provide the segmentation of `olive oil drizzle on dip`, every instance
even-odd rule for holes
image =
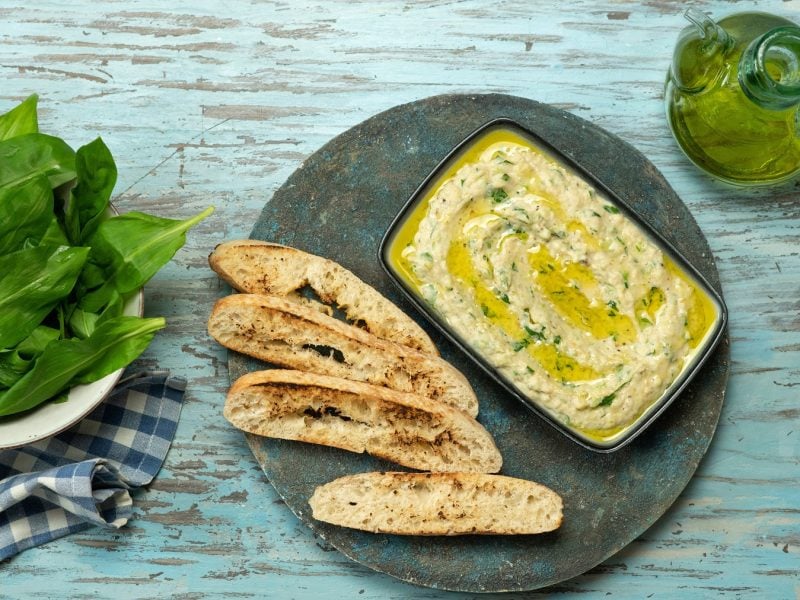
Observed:
[[[408,217],[390,247],[390,258],[405,280],[449,324],[453,331],[519,389],[563,423],[591,438],[606,439],[626,428],[664,393],[692,357],[718,315],[713,301],[624,214],[582,179],[571,173],[542,151],[511,131],[497,130],[481,138],[447,170]]]

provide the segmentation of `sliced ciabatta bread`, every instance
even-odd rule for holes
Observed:
[[[218,301],[213,308],[208,323],[209,333],[220,343],[230,349],[283,367],[351,379],[413,393],[451,405],[473,416],[478,413],[478,401],[469,383],[461,373],[443,359],[377,337],[339,320],[280,297],[251,294],[233,294]]]
[[[234,426],[247,432],[263,436],[327,445],[359,453],[365,452],[410,468],[422,470],[497,472],[503,461],[489,433],[476,421],[462,412],[444,404],[431,402],[416,395],[345,379],[289,370],[275,369],[250,373],[239,378],[230,389],[226,399],[223,414]]]
[[[254,240],[235,240],[219,244],[209,257],[209,264],[214,271],[234,288],[242,292],[283,296],[297,300],[301,298],[294,293],[309,286],[324,303],[334,305],[344,311],[348,320],[361,326],[378,337],[415,348],[425,353],[438,354],[436,347],[419,325],[390,301],[350,271],[333,261],[287,246]]]
[[[413,535],[512,534],[535,534],[558,529],[562,520],[562,501],[559,495],[543,485],[522,479],[477,473],[430,473],[374,472],[346,476],[316,488],[309,502],[315,519],[342,526],[374,532]]]

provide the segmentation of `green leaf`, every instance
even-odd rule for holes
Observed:
[[[524,329],[529,337],[532,339],[535,339],[539,341],[546,341],[545,333],[545,328],[544,324],[538,332],[527,325],[524,325]]]
[[[599,402],[593,407],[596,408],[610,406],[616,398],[618,392],[623,388],[630,383],[630,379],[622,384],[611,393],[601,398]],[[621,364],[618,368],[618,371],[622,366]]]
[[[85,311],[77,307],[71,314],[68,323],[70,329],[75,336],[81,339],[88,338],[94,330],[100,317],[99,314]]]
[[[20,342],[16,348],[16,351],[26,356],[32,357],[37,356],[42,353],[46,346],[51,342],[58,339],[59,332],[55,328],[44,326],[38,326],[26,339]]]
[[[38,176],[19,185],[0,188],[0,255],[8,253],[38,244],[47,230],[54,215],[53,210],[53,194],[47,178],[43,176]]]
[[[81,274],[80,281],[81,285],[85,286],[85,289],[90,290],[100,287],[107,279],[106,273],[102,266],[92,263],[90,257]]]
[[[490,195],[492,199],[495,203],[499,203],[508,198],[508,194],[504,189],[500,188],[496,188],[491,191]]]
[[[110,151],[99,137],[92,142],[79,148],[76,154],[76,164],[77,182],[71,192],[65,216],[65,222],[68,235],[73,243],[79,245],[89,239],[101,222],[106,219],[106,212],[117,177],[117,169]]]
[[[529,338],[524,338],[520,340],[513,343],[512,348],[514,352],[518,352],[528,347],[532,340]]]
[[[90,262],[103,268],[108,277],[103,286],[87,294],[79,304],[80,308],[93,312],[99,311],[112,297],[111,291],[115,291],[122,297],[143,286],[184,244],[186,231],[213,212],[213,206],[199,214],[184,221],[161,218],[136,212],[115,217],[103,222],[89,241],[92,248]]]
[[[38,246],[69,246],[70,244],[59,220],[55,215],[52,215],[49,225],[43,236],[39,242]]]
[[[87,340],[82,340],[84,346],[89,345],[92,349],[91,354],[101,360],[92,361],[89,369],[81,371],[80,375],[72,381],[71,385],[85,384],[93,382],[118,369],[126,366],[138,357],[147,347],[157,331],[165,327],[166,323],[164,317],[146,318],[130,316],[119,316],[101,323]]]
[[[614,393],[609,394],[601,399],[599,403],[595,406],[610,406],[615,398],[616,396],[616,392],[612,392]]]
[[[0,141],[0,188],[8,186],[17,186],[42,175],[47,177],[53,189],[75,179],[75,153],[64,141],[58,138],[38,133],[31,133]]]
[[[38,133],[38,121],[37,108],[38,96],[31,94],[27,99],[17,106],[4,114],[0,116],[0,141],[30,133]]]
[[[5,351],[0,356],[0,390],[11,387],[32,367],[34,360],[25,358],[21,356],[15,351]]]
[[[82,247],[64,247],[41,246],[0,256],[0,349],[12,347],[29,335],[62,298],[66,297],[74,286],[90,250]]]
[[[611,214],[617,214],[621,211],[615,206],[611,205],[604,205],[604,207],[603,207],[605,211]]]
[[[49,343],[58,339],[60,332],[56,329],[44,326],[40,326],[35,328],[27,338],[23,340],[12,350],[0,352],[0,387],[9,388],[32,367],[35,360],[44,350]]]
[[[124,312],[125,304],[125,299],[116,292],[112,290],[108,299],[104,304],[103,312],[89,312],[77,307],[71,313],[69,317],[68,324],[70,329],[74,335],[82,339],[90,336],[98,325],[112,318],[122,316]]]
[[[164,327],[165,323],[163,318],[118,317],[101,324],[88,339],[82,340],[58,340],[48,345],[31,370],[11,387],[0,395],[0,416],[18,413],[32,408],[75,385],[93,382],[127,365],[140,355],[151,341],[156,331]]]

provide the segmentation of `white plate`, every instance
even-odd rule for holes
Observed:
[[[105,399],[122,375],[124,367],[92,383],[78,386],[71,389],[65,402],[56,403],[47,402],[17,417],[11,416],[0,419],[0,449],[7,449],[22,446],[54,435],[68,428],[82,419]],[[141,290],[125,304],[124,314],[130,316],[143,316],[143,290]]]

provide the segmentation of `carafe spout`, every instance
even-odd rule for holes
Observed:
[[[754,102],[767,109],[776,110],[787,109],[800,103],[800,27],[779,27],[754,40],[742,54],[739,65],[739,82],[746,95]]]

